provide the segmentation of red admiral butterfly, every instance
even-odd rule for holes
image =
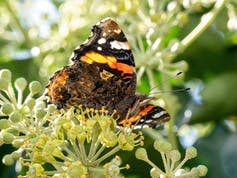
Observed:
[[[100,109],[104,106],[111,114],[115,109],[117,115],[119,118],[117,123],[122,126],[129,126],[133,125],[142,126],[146,125],[153,127],[169,120],[170,118],[168,113],[162,108],[148,103],[155,98],[153,98],[142,94],[136,93],[136,76],[134,59],[131,49],[123,32],[115,21],[110,18],[106,18],[95,25],[93,27],[91,35],[85,42],[75,49],[71,59],[73,63],[56,72],[50,79],[47,89],[48,89],[47,94],[49,98],[49,103],[53,103],[59,108],[68,108],[71,106],[76,106],[81,105],[89,108]]]

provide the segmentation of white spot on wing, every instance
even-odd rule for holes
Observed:
[[[98,44],[103,44],[107,41],[106,40],[105,38],[101,38],[98,40]]]
[[[144,124],[142,125],[137,125],[133,128],[136,130],[138,129],[149,128],[149,125]]]
[[[73,52],[70,57],[69,59],[71,59],[75,56],[75,52]]]
[[[102,49],[103,48],[99,46],[98,48],[97,46],[97,50],[101,51]]]
[[[112,49],[117,49],[118,50],[122,49],[125,50],[129,50],[130,48],[127,42],[121,42],[114,40],[115,41],[111,41],[110,44]]]
[[[152,122],[154,120],[146,120],[145,123],[147,124]]]
[[[146,119],[141,119],[140,122],[144,122],[145,120]]]
[[[88,43],[89,40],[87,39],[81,44],[85,44]]]
[[[156,114],[151,117],[153,118],[158,118],[163,115],[167,113],[166,111],[162,111],[158,113],[156,113]]]
[[[79,45],[74,49],[76,50],[80,49],[81,46]]]

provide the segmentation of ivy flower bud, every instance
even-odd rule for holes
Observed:
[[[8,154],[4,156],[2,160],[3,164],[7,165],[8,166],[12,165],[14,163],[14,159],[13,159],[12,155]]]
[[[184,12],[179,12],[177,15],[178,24],[182,27],[183,26],[186,24],[187,24],[188,20],[189,22],[188,14]]]
[[[37,108],[36,113],[35,115],[37,119],[43,119],[46,114],[46,112],[42,109],[38,109]]]
[[[84,167],[80,161],[75,161],[77,162],[74,162],[70,165],[66,171],[70,178],[71,177],[75,177],[86,178],[88,173],[87,168],[85,166]]]
[[[161,145],[162,145],[164,141],[162,140],[155,140],[154,144],[154,148],[158,151],[160,151],[161,147]]]
[[[19,122],[22,118],[22,116],[19,111],[14,111],[9,117],[10,120],[15,123]]]
[[[118,166],[114,164],[107,164],[105,167],[106,172],[105,173],[105,177],[114,177],[114,178],[119,176],[120,172],[120,170],[119,166]]]
[[[26,106],[28,106],[31,111],[34,107],[36,102],[34,98],[29,98],[26,102]]]
[[[0,90],[4,90],[4,91],[8,90],[8,89],[10,82],[5,79],[1,78],[0,79]]]
[[[152,178],[156,178],[160,177],[160,173],[157,169],[153,168],[150,170],[150,174]]]
[[[82,144],[86,138],[86,134],[84,132],[83,127],[79,125],[75,125],[75,126],[68,129],[67,134],[68,139],[74,142],[76,138],[80,138],[79,139]]]
[[[167,6],[167,8],[168,12],[172,12],[173,11],[174,12],[179,11],[179,4],[175,1],[171,1]]]
[[[10,128],[6,129],[7,132],[13,134],[15,137],[15,135],[19,135],[19,131],[20,132],[17,128],[8,127]]]
[[[197,152],[196,148],[192,147],[190,147],[186,149],[185,158],[187,159],[191,159],[196,157],[197,156]]]
[[[11,71],[7,69],[4,69],[0,70],[0,79],[4,79],[9,82],[11,81]]]
[[[117,138],[116,134],[112,131],[108,129],[106,130],[101,132],[100,137],[102,143],[109,147],[114,147],[117,143]]]
[[[11,144],[13,142],[14,138],[15,138],[13,134],[10,133],[5,131],[6,132],[1,132],[1,135],[5,144]]]
[[[95,130],[94,126],[95,127],[97,127],[100,131],[101,129],[97,121],[93,119],[90,119],[86,121],[86,125],[89,130],[93,130],[91,129]]]
[[[44,109],[46,106],[45,102],[41,101],[37,101],[39,102],[36,102],[35,108],[36,110],[40,109]]]
[[[29,85],[29,89],[32,95],[34,95],[38,93],[42,90],[42,86],[41,86],[40,82],[36,81],[32,81]]]
[[[147,161],[148,159],[146,150],[143,148],[138,148],[135,153],[136,158],[144,161]]]
[[[172,149],[172,145],[169,143],[163,140],[156,140],[154,143],[154,147],[157,151],[166,153],[171,151]]]
[[[11,127],[10,126],[9,120],[5,119],[1,119],[0,122],[0,128],[1,130],[4,129]]]
[[[3,114],[8,115],[9,115],[13,112],[13,108],[12,104],[8,103],[4,103],[2,106],[1,110]]]
[[[88,126],[89,125],[92,125],[90,126],[88,128],[87,126],[88,129],[87,134],[89,139],[93,138],[97,138],[97,140],[102,131],[100,126],[98,122],[96,120],[94,124],[92,123],[94,122],[89,122],[90,123],[89,124],[86,125]],[[88,119],[87,124],[88,122],[89,121],[91,120],[89,120]],[[93,126],[92,128],[91,126]]]
[[[118,142],[120,146],[121,149],[124,150],[129,151],[133,150],[133,149],[135,145],[135,139],[134,141],[135,137],[135,134],[129,133],[128,134],[124,133],[120,133],[118,138]]]
[[[120,157],[119,156],[115,156],[115,158],[111,160],[111,164],[112,163],[119,166],[119,164],[120,166],[122,162]]]
[[[206,175],[208,171],[207,167],[203,165],[200,165],[197,167],[199,171],[199,176],[202,177]]]
[[[173,162],[176,162],[180,160],[181,156],[179,152],[180,151],[174,150],[172,150],[169,154],[170,157]]]
[[[15,84],[15,88],[19,91],[24,91],[25,87],[26,89],[27,83],[26,79],[21,77],[21,78],[16,79]]]
[[[121,158],[119,156],[115,156],[115,158],[113,158],[110,162],[105,164],[104,167],[104,176],[107,178],[113,178],[111,177],[117,178],[121,177],[120,174],[120,170],[123,169],[128,169],[131,167],[128,164],[124,167],[122,168],[118,166],[120,166],[122,162],[121,163]]]
[[[12,158],[15,160],[17,160],[21,157],[22,153],[21,151],[17,150],[18,151],[13,151],[15,152],[11,153]]]
[[[112,128],[113,130],[114,126],[113,119],[109,116],[104,116],[103,119],[98,119],[99,124],[102,130],[107,129],[109,126],[111,130]]]
[[[195,167],[191,169],[192,177],[198,177],[199,176],[199,172],[198,168]]]
[[[24,139],[14,139],[12,143],[12,144],[15,148],[19,148],[24,142]]]
[[[57,110],[55,105],[49,105],[48,108],[48,113],[52,113]]]

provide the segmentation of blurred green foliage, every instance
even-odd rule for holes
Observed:
[[[74,48],[84,41],[89,35],[91,27],[103,18],[109,16],[113,17],[121,26],[128,38],[133,50],[137,67],[139,91],[155,93],[156,98],[162,96],[162,100],[158,98],[157,103],[165,103],[173,118],[167,131],[169,140],[181,150],[188,145],[194,144],[199,151],[199,157],[193,161],[186,164],[205,164],[210,169],[206,177],[211,178],[217,177],[228,178],[237,177],[237,173],[233,166],[237,163],[236,155],[236,139],[237,99],[237,5],[236,0],[178,0],[170,1],[164,0],[160,1],[150,0],[145,1],[133,0],[114,0],[110,1],[94,0],[83,1],[71,0],[66,1],[56,0],[1,0],[0,5],[0,69],[7,68],[13,72],[13,78],[24,77],[29,81],[40,80],[45,86],[50,75],[59,68],[69,63],[69,58]],[[134,156],[124,153],[120,156],[131,165],[131,170],[123,172],[125,176],[131,178],[148,177],[149,173],[144,171],[146,166],[142,161],[135,160]],[[146,146],[151,155],[156,154],[151,145],[153,138],[157,138],[158,132],[147,132]],[[1,165],[0,177],[14,177],[14,167],[7,168]],[[204,26],[206,20],[207,24],[193,36],[189,36],[190,32],[203,22]],[[174,94],[170,91],[190,86],[190,92],[178,93]],[[0,147],[2,155],[9,152],[9,147]],[[175,74],[181,71],[185,73],[174,78]],[[210,19],[206,15],[214,18]]]

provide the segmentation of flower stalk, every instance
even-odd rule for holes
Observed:
[[[186,170],[182,168],[187,161],[197,156],[197,150],[193,147],[188,148],[186,151],[184,159],[179,163],[181,156],[181,154],[177,151],[179,150],[172,149],[172,147],[170,143],[163,140],[156,140],[154,143],[154,147],[160,154],[163,162],[164,168],[164,170],[161,169],[151,161],[148,158],[146,150],[143,148],[138,148],[136,151],[136,158],[144,161],[148,163],[152,168],[150,171],[150,174],[152,178],[187,178],[193,177],[197,178],[205,176],[207,172],[207,170],[206,166],[200,165],[191,169],[190,171]]]

